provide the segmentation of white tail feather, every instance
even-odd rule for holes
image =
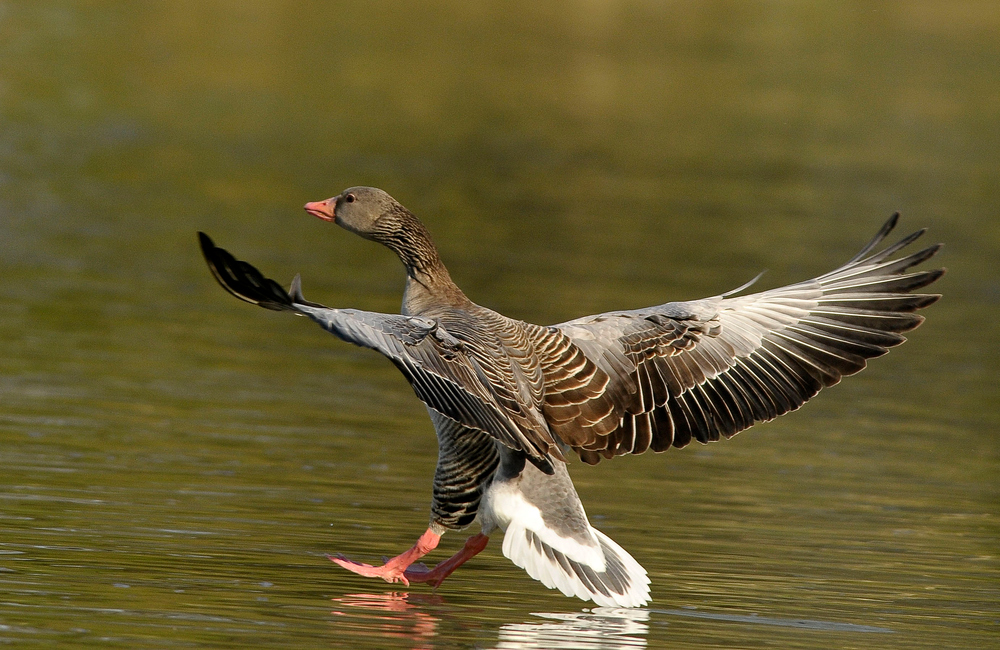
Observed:
[[[637,607],[649,602],[649,579],[644,568],[616,543],[598,530],[591,527],[591,531],[599,542],[602,562],[588,562],[571,559],[570,555],[579,545],[578,541],[567,545],[565,550],[560,549],[562,538],[549,532],[544,538],[515,520],[507,526],[502,549],[505,556],[547,587],[558,589],[565,595],[593,601],[602,606]]]

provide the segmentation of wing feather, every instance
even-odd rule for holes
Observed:
[[[510,448],[524,452],[528,459],[549,474],[552,470],[550,457],[563,458],[540,414],[531,412],[531,404],[520,391],[522,386],[530,381],[514,360],[493,350],[475,346],[498,345],[492,338],[461,331],[450,331],[437,319],[324,307],[303,299],[298,279],[293,282],[291,295],[248,263],[239,261],[223,249],[216,247],[207,235],[199,233],[203,253],[215,277],[225,289],[240,299],[271,309],[292,311],[308,317],[341,340],[380,352],[398,368],[410,383],[415,393],[428,407],[464,427],[488,434]],[[543,385],[539,368],[535,391],[540,395]]]
[[[867,245],[845,265],[812,280],[735,298],[730,294],[702,300],[580,318],[554,327],[565,334],[608,379],[603,389],[589,392],[585,387],[573,393],[575,402],[586,396],[618,424],[613,432],[606,425],[598,434],[589,422],[567,411],[560,422],[559,435],[590,464],[605,456],[685,446],[693,439],[704,442],[728,438],[758,422],[767,421],[795,409],[823,389],[864,368],[868,359],[880,356],[906,339],[901,334],[920,325],[924,318],[914,312],[935,302],[940,295],[912,293],[940,279],[944,269],[909,271],[934,256],[941,247],[940,243],[899,258],[892,257],[923,235],[923,229],[878,252],[874,252],[897,223],[898,215],[893,215]],[[558,375],[561,386],[573,382],[574,370],[545,368],[546,377]]]

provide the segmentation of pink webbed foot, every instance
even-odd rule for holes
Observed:
[[[419,559],[435,548],[441,537],[428,528],[414,547],[394,558],[386,560],[384,564],[378,567],[350,560],[342,555],[330,556],[331,561],[348,570],[363,576],[380,578],[390,583],[400,582],[407,586],[412,582],[423,582],[429,584],[436,589],[444,580],[460,566],[483,550],[490,540],[486,535],[478,534],[467,539],[463,549],[450,558],[430,569],[422,563],[414,563]]]
[[[382,579],[389,583],[402,582],[404,585],[409,586],[409,582],[405,574],[406,569],[391,560],[380,566],[375,566],[350,560],[340,554],[336,556],[329,556],[329,559],[341,567],[360,575],[367,577],[377,577]]]
[[[478,534],[467,539],[463,549],[450,558],[436,565],[433,569],[429,569],[421,563],[412,566],[404,572],[404,579],[415,582],[424,582],[436,589],[450,575],[460,566],[483,550],[487,546],[489,539],[485,534]]]
[[[370,565],[349,560],[342,555],[329,556],[330,560],[342,567],[357,574],[368,577],[378,577],[389,583],[401,582],[409,587],[409,581],[405,571],[417,560],[435,548],[440,540],[440,536],[429,528],[418,540],[412,548],[396,557],[388,560],[381,566],[377,567]]]

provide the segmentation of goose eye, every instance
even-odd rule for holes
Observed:
[[[349,203],[353,203],[356,199],[355,195],[353,194],[347,194],[344,198],[345,202]]]

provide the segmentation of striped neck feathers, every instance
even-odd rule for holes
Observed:
[[[427,229],[419,219],[403,206],[396,204],[380,219],[376,228],[371,234],[372,239],[384,245],[395,253],[406,268],[407,276],[406,292],[404,296],[404,312],[416,314],[437,306],[466,306],[470,301],[452,280],[440,257]]]

